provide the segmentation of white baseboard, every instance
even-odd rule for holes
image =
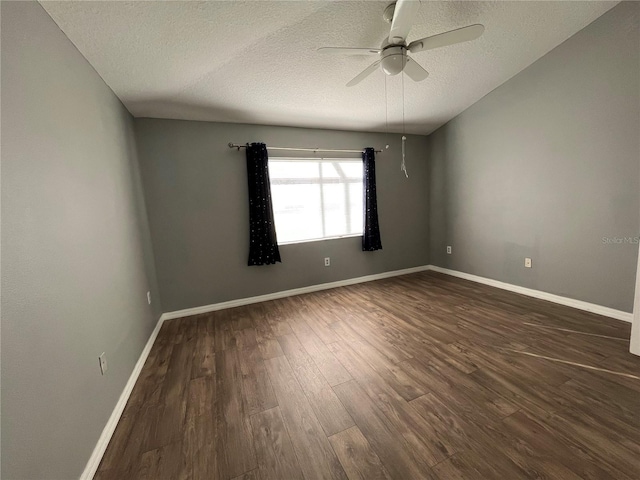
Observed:
[[[318,291],[333,288],[361,283],[428,270],[434,271],[532,297],[540,299],[620,320],[627,322],[632,322],[633,314],[607,307],[528,288],[499,281],[475,275],[431,265],[422,266],[354,278],[288,290],[257,296],[244,298],[213,304],[164,313],[161,317],[161,320],[175,319],[230,308]]]
[[[161,315],[143,350],[108,421],[104,429],[80,478],[82,480],[89,480],[93,479],[107,447],[114,432],[135,384],[150,352],[164,320]]]
[[[630,313],[603,306],[569,298],[549,293],[503,282],[458,271],[430,265],[428,269],[434,271],[494,287],[513,292],[559,304],[624,321],[627,322],[632,322],[633,315]]]
[[[386,272],[338,281],[314,285],[257,296],[239,299],[213,304],[164,313],[161,317],[162,320],[166,320],[201,314],[219,310],[241,306],[256,303],[323,290],[366,282],[428,270],[431,266],[425,265],[399,270]]]

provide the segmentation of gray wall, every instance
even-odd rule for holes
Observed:
[[[70,479],[79,477],[160,314],[147,229],[137,166],[132,117],[37,2],[1,2],[2,62],[2,180],[2,346],[2,479]],[[106,351],[110,371],[104,376],[100,375],[97,356]],[[151,290],[155,302],[151,308],[146,301],[146,290]]]
[[[631,244],[603,244],[603,237],[634,237],[640,235],[638,212],[640,185],[640,116],[639,3],[623,3],[613,9],[484,98],[430,136],[430,190],[431,264],[627,311],[632,310],[638,246]],[[533,258],[533,269],[524,269],[524,256]],[[446,255],[446,245],[453,245],[453,255]]]
[[[409,136],[407,143],[407,166],[410,178],[406,179],[400,170],[400,135],[389,136],[390,149],[377,158],[378,201],[383,250],[376,252],[361,252],[361,237],[295,244],[281,246],[282,264],[248,268],[248,200],[244,151],[228,149],[227,142],[263,141],[269,145],[350,149],[368,146],[382,147],[388,140],[384,134],[363,133],[262,126],[152,119],[135,119],[141,167],[154,246],[159,285],[165,311],[171,311],[365,275],[428,264],[428,194],[427,189],[426,136]],[[331,267],[324,267],[322,259],[331,256]]]

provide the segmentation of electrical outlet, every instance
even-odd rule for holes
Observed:
[[[149,290],[147,293],[147,300],[149,305],[151,305],[151,295]]]
[[[447,246],[446,249],[447,254],[452,254],[452,248],[451,246]]]
[[[325,257],[324,259],[324,263],[325,267],[329,267],[330,265],[330,257]]]
[[[105,352],[103,352],[99,357],[99,363],[102,376],[103,375],[105,375],[108,369],[107,361]]]
[[[532,262],[531,258],[525,258],[524,265],[527,268],[532,268]]]

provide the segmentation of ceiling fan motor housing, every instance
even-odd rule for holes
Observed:
[[[386,74],[391,76],[396,75],[402,72],[407,62],[407,51],[406,46],[398,45],[396,46],[390,46],[384,49],[384,50],[381,54],[381,68]]]

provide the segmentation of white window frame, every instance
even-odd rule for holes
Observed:
[[[298,162],[307,160],[317,162],[328,162],[332,163],[337,161],[342,162],[357,162],[362,163],[362,158],[333,158],[325,157],[321,158],[309,157],[271,157],[267,160],[271,161],[284,162]],[[358,237],[362,237],[364,233],[364,224],[362,233],[355,233],[333,236],[325,236],[317,238],[288,241],[282,241],[278,240],[278,245],[289,245],[302,243],[317,242],[345,238]],[[270,176],[270,186],[278,183],[278,179],[273,180]],[[325,230],[324,219],[324,210],[320,210],[323,218],[323,231]],[[363,170],[363,178],[359,179],[360,183],[364,181],[364,168]],[[348,203],[347,203],[347,219],[349,214]],[[322,199],[322,189],[320,189],[320,190]],[[325,203],[321,200],[322,206]],[[304,183],[314,183],[310,181]],[[274,212],[274,222],[276,221]],[[348,197],[348,188],[346,194]],[[320,177],[322,174],[320,170]]]

